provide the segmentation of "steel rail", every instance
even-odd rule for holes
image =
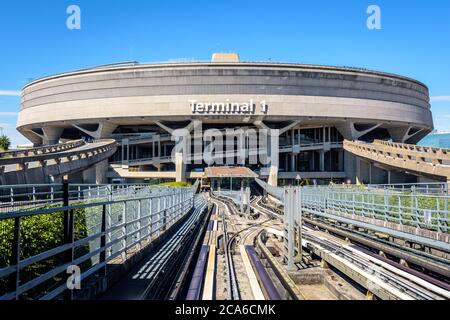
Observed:
[[[416,283],[399,275],[393,270],[388,270],[383,265],[375,264],[368,259],[328,239],[322,239],[309,233],[306,227],[304,228],[305,232],[303,237],[313,243],[318,244],[325,249],[343,258],[359,268],[377,277],[387,284],[406,294],[414,299],[426,300],[435,299],[448,299],[450,296],[450,291],[447,297],[442,297],[441,295],[434,292],[416,284]]]
[[[449,285],[438,280],[425,275],[418,272],[402,266],[386,258],[379,257],[376,255],[358,246],[353,246],[354,251],[344,248],[339,244],[334,243],[327,239],[321,239],[308,233],[308,229],[304,227],[305,233],[304,231],[303,237],[313,242],[317,243],[326,248],[331,252],[339,255],[361,268],[372,274],[375,274],[385,282],[396,288],[402,292],[405,292],[413,298],[418,299],[449,299],[450,297]],[[435,286],[443,289],[447,291],[447,295],[430,291],[428,293],[424,287],[408,279],[406,275],[401,276],[396,273],[394,268],[398,269],[398,272],[400,272],[430,283],[431,286]],[[392,266],[393,268],[388,270],[383,266],[371,267],[369,259],[357,256],[355,251],[357,251],[372,257]],[[262,200],[255,201],[256,205]]]
[[[233,263],[233,259],[231,254],[231,250],[234,242],[236,241],[238,236],[242,236],[240,242],[245,241],[252,233],[256,232],[260,232],[263,225],[273,220],[273,217],[269,215],[270,218],[259,223],[252,224],[252,225],[245,228],[237,232],[228,240],[227,245],[227,252],[228,254],[227,259],[229,259],[230,267],[228,272],[231,276],[231,280],[233,291],[233,300],[239,300],[235,298],[239,293],[234,291],[238,290],[236,275],[234,271]],[[222,202],[225,206],[229,205],[224,201],[218,200],[216,201]],[[251,230],[255,228],[259,228],[255,230]],[[273,293],[272,296],[276,296]]]
[[[239,292],[239,288],[238,286],[236,273],[234,268],[234,264],[232,256],[232,245],[237,235],[236,232],[230,239],[229,236],[228,229],[226,228],[226,224],[224,220],[224,248],[226,261],[227,273],[227,279],[228,277],[227,286],[228,286],[227,291],[228,299],[233,300],[240,300],[241,298]],[[227,202],[221,199],[214,198],[215,200],[223,205],[228,213],[230,212],[230,207]],[[236,212],[231,205],[231,211]]]
[[[368,241],[376,242],[385,247],[388,246],[397,248],[398,250],[407,251],[413,255],[418,257],[410,262],[417,263],[416,259],[421,258],[438,263],[443,264],[443,265],[448,264],[448,260],[426,252],[421,251],[381,239],[375,236],[370,235],[356,230],[341,226],[342,225],[334,226],[330,226],[328,221],[324,218],[319,216],[315,216],[313,213],[308,213],[309,218],[304,216],[305,221],[313,225],[317,225],[318,222],[320,227],[327,229],[327,228],[331,229],[330,231],[341,229],[343,233],[346,232],[345,236],[350,238],[356,235],[359,237],[367,238]],[[256,204],[262,205],[269,211],[273,210],[272,214],[276,215],[275,212],[279,212],[279,209],[263,203],[263,199],[260,199]],[[429,270],[439,273],[438,269],[434,268]],[[364,241],[365,245],[371,247],[374,245],[368,244]],[[277,215],[282,222],[283,217],[280,215]],[[405,258],[402,254],[400,258]],[[397,254],[390,253],[395,256]],[[425,267],[421,263],[420,266]],[[358,242],[360,240],[355,240]],[[314,219],[311,217],[314,216]]]
[[[138,299],[141,300],[146,300],[150,295],[152,290],[161,274],[165,273],[166,269],[165,269],[173,259],[174,254],[179,250],[175,249],[180,247],[183,240],[200,217],[206,207],[206,202],[202,201],[197,198],[195,204],[195,208],[193,213],[183,225],[170,239],[169,241],[165,242],[161,249],[150,260],[150,264],[145,266],[146,274],[152,274],[152,280],[142,293],[140,295]]]
[[[341,226],[331,226],[327,220],[317,219],[313,219],[304,216],[303,221],[310,225],[319,227],[328,230],[333,233],[362,244],[367,247],[375,249],[398,258],[403,259],[421,267],[447,277],[450,275],[450,271],[448,268],[448,260],[422,251],[384,240],[356,230]]]

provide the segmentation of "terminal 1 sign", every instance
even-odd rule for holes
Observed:
[[[252,98],[247,102],[232,102],[228,99],[224,102],[203,102],[195,100],[188,100],[190,104],[191,110],[193,114],[235,114],[239,115],[244,114],[256,114],[257,105]],[[259,103],[260,110],[263,114],[267,112],[267,105],[265,99]]]

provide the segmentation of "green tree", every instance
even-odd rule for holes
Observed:
[[[11,144],[10,138],[8,136],[4,135],[3,135],[1,136],[0,137],[0,149],[7,150],[8,150]]]

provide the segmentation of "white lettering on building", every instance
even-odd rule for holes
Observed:
[[[190,104],[191,109],[192,113],[207,114],[255,114],[256,106],[253,99],[247,102],[232,102],[228,99],[224,102],[202,102],[195,100],[187,100]],[[261,101],[260,106],[261,108],[261,112],[266,113],[267,111],[267,105],[265,101]]]

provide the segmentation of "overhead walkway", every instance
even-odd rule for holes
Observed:
[[[0,184],[5,185],[28,184],[37,184],[43,181],[48,181],[49,177],[58,178],[72,173],[79,172],[107,159],[115,153],[117,148],[117,144],[115,140],[107,139],[109,140],[99,140],[89,143],[79,140],[61,144],[25,150],[2,153],[0,155]]]
[[[450,182],[450,150],[438,148],[413,145],[409,144],[397,143],[376,140],[372,143],[367,143],[359,141],[352,141],[344,140],[344,147],[345,150],[355,155],[378,163],[384,166],[414,173],[418,175],[424,175],[439,180],[444,180]]]

